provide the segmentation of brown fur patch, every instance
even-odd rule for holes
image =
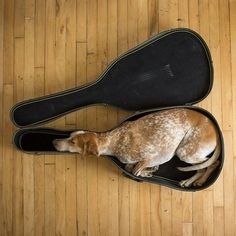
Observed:
[[[82,149],[83,151],[83,156],[86,155],[98,155],[98,148],[96,135],[93,133],[86,133],[84,134],[80,134],[72,138],[73,142],[76,142],[76,145]]]

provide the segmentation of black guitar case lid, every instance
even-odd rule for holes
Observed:
[[[123,172],[127,176],[138,181],[146,181],[154,183],[158,183],[173,188],[189,191],[194,191],[204,189],[213,183],[217,178],[222,168],[224,155],[223,148],[223,140],[221,132],[217,123],[213,116],[205,110],[192,106],[192,104],[199,102],[207,96],[212,88],[213,78],[213,68],[210,53],[206,44],[202,38],[192,30],[186,29],[175,29],[163,32],[157,35],[119,57],[109,65],[96,81],[87,85],[47,96],[26,101],[16,104],[11,111],[11,119],[16,126],[23,128],[44,123],[86,106],[94,104],[106,104],[133,111],[141,111],[128,118],[128,120],[136,119],[148,113],[164,109],[176,107],[186,107],[190,109],[195,109],[207,115],[216,125],[220,134],[222,147],[221,149],[220,164],[205,184],[200,187],[181,188],[178,181],[188,178],[194,174],[194,172],[180,172],[175,167],[187,165],[176,158],[175,158],[161,166],[154,177],[150,178],[137,177],[126,171],[123,164],[115,157],[108,156]],[[52,139],[68,137],[71,131],[63,131],[41,128],[26,128],[16,132],[13,141],[17,148],[22,151],[39,154],[44,153],[57,153],[52,144]]]

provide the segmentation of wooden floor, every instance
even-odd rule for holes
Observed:
[[[142,235],[198,235],[231,236],[236,235],[236,146],[232,144],[236,142],[236,0],[87,0],[0,0],[0,135],[0,235],[69,235],[135,236]],[[135,182],[125,178],[108,160],[89,157],[85,161],[74,155],[56,156],[35,156],[23,154],[15,150],[11,142],[13,132],[16,130],[9,118],[9,111],[12,105],[23,100],[63,90],[95,80],[109,62],[125,51],[161,31],[177,27],[188,27],[200,33],[209,45],[213,59],[215,71],[213,91],[200,105],[213,113],[222,128],[225,140],[226,154],[224,170],[217,182],[207,190],[195,193],[180,192],[156,185]],[[51,127],[66,129],[84,128],[94,130],[105,130],[114,126],[129,113],[109,107],[95,106],[71,114],[47,125]]]

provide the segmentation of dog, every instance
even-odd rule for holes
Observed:
[[[165,110],[152,113],[133,121],[128,121],[122,124],[118,127],[109,131],[100,133],[83,131],[78,131],[71,133],[70,137],[65,139],[57,139],[53,141],[54,148],[59,151],[67,151],[82,154],[82,156],[89,155],[94,155],[98,156],[105,155],[112,155],[117,157],[121,163],[126,164],[126,170],[131,171],[135,176],[150,177],[157,171],[160,165],[167,162],[177,155],[179,159],[191,165],[186,167],[176,167],[181,171],[198,171],[190,178],[179,183],[183,187],[188,187],[192,185],[197,186],[202,186],[219,164],[218,158],[221,152],[221,148],[218,134],[215,126],[211,120],[199,112],[189,109],[183,108]],[[210,158],[207,157],[212,153]]]

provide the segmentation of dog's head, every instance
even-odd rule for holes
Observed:
[[[53,140],[53,144],[56,150],[61,151],[67,151],[81,154],[82,156],[89,155],[98,155],[98,151],[97,138],[96,134],[92,133],[85,132],[81,131],[79,131],[71,133],[70,137],[65,139],[57,139]]]

